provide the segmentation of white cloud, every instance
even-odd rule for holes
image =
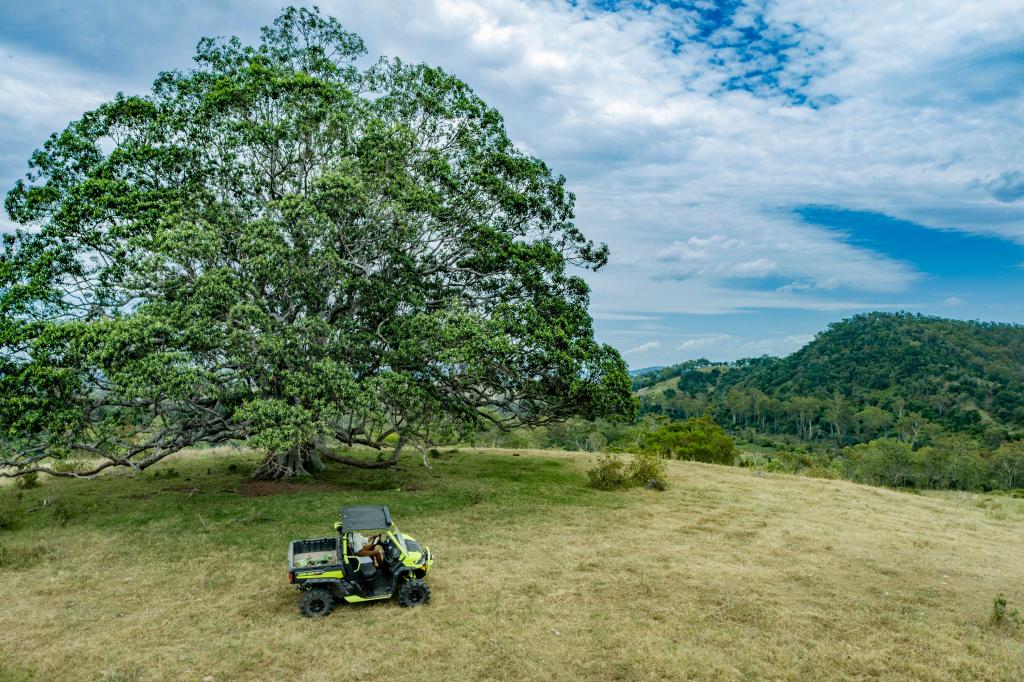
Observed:
[[[636,355],[643,354],[661,347],[661,343],[658,341],[649,341],[624,351],[624,355]]]
[[[0,110],[0,121],[23,134],[43,126],[56,127],[61,126],[103,100],[104,92],[89,81],[88,75],[63,63],[26,54],[12,49],[0,43],[0,54],[6,55],[0,75],[0,98],[5,104]]]
[[[804,29],[787,52],[788,64],[777,75],[783,87],[800,87],[810,99],[837,98],[833,106],[796,106],[785,93],[722,91],[722,81],[749,68],[732,47],[715,47],[693,38],[696,14],[660,6],[649,11],[623,2],[623,12],[599,12],[586,3],[467,0],[379,3],[326,0],[320,6],[366,39],[371,51],[442,65],[468,82],[503,114],[513,139],[566,175],[577,196],[578,225],[591,237],[610,243],[613,258],[607,270],[590,277],[594,315],[603,320],[637,320],[672,313],[722,314],[756,308],[831,311],[920,307],[915,288],[923,276],[909,264],[848,242],[845,235],[803,224],[787,210],[794,205],[815,204],[882,212],[929,226],[996,234],[1024,242],[1024,202],[999,201],[1007,192],[1022,164],[1024,117],[1019,51],[1022,33],[1019,1],[896,3],[886,1],[788,0],[750,4],[735,17],[736,26],[752,25],[761,11],[769,33],[796,22]],[[0,72],[0,96],[7,105],[1,128],[42,139],[112,89],[71,66],[16,54],[20,68]],[[253,13],[241,12],[235,26],[217,26],[218,33],[250,33]],[[1019,59],[994,63],[991,56],[1016,49]],[[263,0],[258,16],[271,16],[276,5]],[[684,37],[674,53],[665,35]]]
[[[612,245],[612,266],[591,278],[597,314],[722,313],[759,307],[838,311],[919,306],[912,290],[921,277],[912,265],[848,243],[845,235],[804,224],[785,210],[793,205],[820,204],[875,211],[937,227],[956,227],[1024,239],[1024,211],[994,198],[975,181],[1021,167],[1016,151],[1024,137],[1022,99],[941,107],[906,95],[909,82],[936,93],[953,88],[940,69],[954,53],[965,59],[991,42],[1020,36],[1015,3],[997,2],[967,6],[950,1],[914,6],[786,0],[766,5],[766,19],[775,26],[798,21],[820,50],[799,53],[800,68],[819,74],[805,90],[813,97],[835,96],[839,103],[817,109],[795,106],[784,97],[759,97],[743,91],[721,92],[722,72],[742,65],[704,43],[685,40],[677,55],[669,51],[664,35],[684,32],[693,15],[664,8],[606,13],[568,5],[497,0],[447,0],[422,8],[415,23],[381,21],[402,14],[392,9],[359,7],[354,27],[384,51],[447,65],[505,114],[512,135],[567,176],[578,197],[578,223],[591,236]],[[709,66],[714,55],[726,58],[723,67]],[[392,33],[363,29],[385,24]],[[738,21],[753,21],[750,9]]]
[[[688,339],[679,344],[676,350],[683,351],[691,351],[699,349],[704,349],[716,347],[732,340],[732,336],[728,334],[711,334]]]
[[[965,301],[961,298],[956,296],[950,296],[943,301],[943,305],[950,307],[955,307],[963,305]]]

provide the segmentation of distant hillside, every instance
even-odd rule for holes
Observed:
[[[665,368],[662,366],[652,366],[650,367],[641,368],[629,371],[630,377],[638,377],[647,374],[655,372]]]
[[[634,379],[635,390],[677,377],[676,385],[657,396],[641,397],[642,410],[684,417],[710,409],[728,426],[767,432],[791,433],[812,439],[828,435],[846,444],[884,435],[903,435],[900,429],[912,429],[916,440],[928,435],[927,429],[969,434],[997,442],[1024,431],[1024,326],[960,321],[902,313],[891,314],[875,312],[834,323],[802,349],[782,359],[765,357],[718,365],[705,360],[685,363]]]

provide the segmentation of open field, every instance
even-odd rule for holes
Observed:
[[[594,457],[577,453],[465,451],[444,454],[429,471],[411,457],[402,471],[362,472],[334,467],[324,483],[277,487],[245,481],[255,458],[242,451],[189,455],[136,478],[112,476],[92,481],[46,480],[17,499],[14,487],[0,489],[0,680],[301,680],[373,679],[1018,680],[1024,678],[1024,628],[988,624],[995,594],[1003,592],[1012,606],[1024,607],[1024,500],[950,493],[924,496],[797,476],[755,475],[748,469],[672,462],[669,491],[598,492],[585,487],[585,470]],[[431,606],[407,611],[390,602],[341,607],[326,620],[301,620],[283,565],[288,539],[329,534],[339,506],[359,503],[389,503],[400,527],[428,544],[436,555]]]

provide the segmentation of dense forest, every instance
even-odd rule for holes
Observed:
[[[641,413],[663,414],[677,420],[710,412],[736,435],[770,434],[789,435],[805,441],[850,445],[889,435],[915,445],[946,433],[966,434],[993,448],[1024,430],[1024,326],[959,321],[901,313],[869,313],[835,323],[800,350],[785,358],[760,357],[720,365],[700,359],[635,377],[634,388],[640,395]]]
[[[529,433],[482,435],[498,443],[587,450],[646,451],[672,423],[701,418],[713,418],[742,446],[737,463],[901,487],[979,489],[1024,488],[1024,326],[960,321],[903,313],[874,312],[834,323],[802,349],[784,358],[761,357],[720,364],[703,359],[645,371],[633,377],[633,388],[639,403],[639,420],[633,424],[576,421]]]

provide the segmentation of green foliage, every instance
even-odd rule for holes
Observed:
[[[652,433],[646,437],[643,450],[667,457],[720,464],[734,464],[736,457],[736,449],[733,441],[710,416],[689,419],[683,422],[673,422]]]
[[[1000,593],[994,598],[990,620],[990,624],[996,626],[1008,626],[1006,625],[1019,626],[1024,623],[1017,609],[1010,609],[1007,601],[1004,595]]]
[[[668,472],[667,464],[664,459],[655,453],[648,452],[634,453],[627,469],[627,476],[637,485],[646,485],[654,481],[660,491],[667,488]]]
[[[650,452],[633,454],[628,464],[614,453],[600,455],[596,466],[587,472],[591,487],[601,490],[613,490],[647,485],[653,481],[656,489],[664,491],[667,487],[668,472],[666,462],[656,454]]]
[[[37,487],[39,483],[38,480],[38,473],[34,471],[31,471],[16,478],[15,483],[16,487],[23,489],[29,489]]]
[[[990,466],[992,474],[993,487],[1003,489],[1012,489],[1024,486],[1024,441],[1004,442],[991,457]]]
[[[866,444],[861,444],[847,448],[843,453],[851,470],[852,477],[863,482],[894,487],[906,486],[913,481],[914,463],[914,452],[908,444],[894,439],[879,439]]]
[[[628,487],[632,482],[627,472],[625,463],[615,454],[605,454],[598,457],[598,464],[587,472],[591,487],[601,490],[614,490]]]
[[[544,424],[573,416],[633,418],[636,409],[625,364],[614,348],[596,343],[587,309],[590,290],[576,268],[597,270],[607,262],[608,248],[588,240],[574,224],[574,199],[562,177],[511,143],[500,115],[460,80],[435,67],[383,58],[367,68],[362,40],[316,10],[286,8],[253,46],[234,38],[200,40],[193,71],[164,71],[146,96],[116,96],[54,135],[30,158],[30,174],[7,194],[6,210],[23,229],[4,236],[0,278],[0,466],[33,466],[87,452],[110,466],[146,467],[190,444],[247,440],[269,451],[262,475],[291,476],[320,471],[322,456],[352,464],[337,446],[367,445],[394,449],[452,439],[496,420],[508,426]]]

